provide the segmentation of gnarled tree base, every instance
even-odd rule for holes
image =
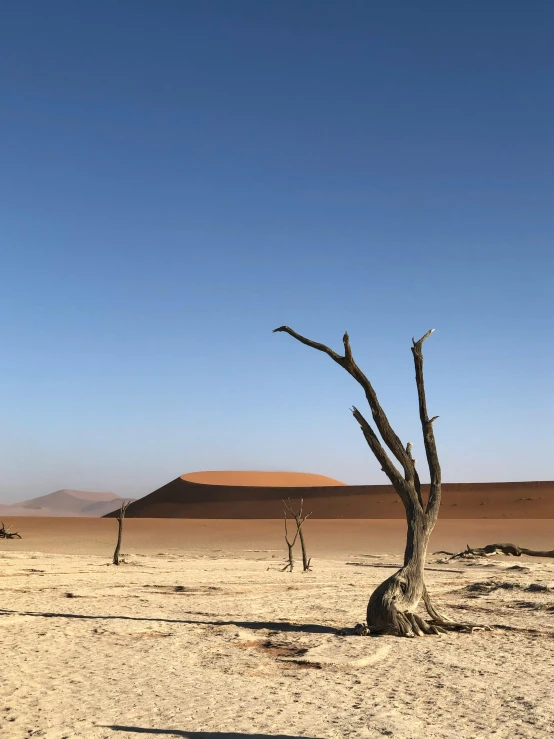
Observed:
[[[359,624],[354,632],[361,634],[389,634],[406,637],[412,637],[428,635],[440,635],[452,631],[471,633],[477,630],[488,630],[488,627],[470,623],[454,621],[440,614],[433,605],[422,579],[406,576],[406,570],[401,570],[376,588],[369,601],[367,611],[367,625],[364,630]],[[416,611],[418,604],[422,598],[430,618],[424,619]]]

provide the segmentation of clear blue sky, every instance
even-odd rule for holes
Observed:
[[[352,484],[386,482],[348,409],[352,403],[365,408],[359,387],[331,360],[271,330],[282,323],[340,350],[342,333],[348,328],[355,356],[371,378],[400,437],[412,441],[423,465],[410,339],[436,327],[425,348],[430,413],[441,415],[435,427],[446,481],[553,479],[554,179],[554,3],[544,1],[207,0],[4,0],[0,7],[0,222],[1,244],[0,285],[0,501],[11,501],[67,487],[143,495],[182,473],[202,469],[289,469],[327,474]]]

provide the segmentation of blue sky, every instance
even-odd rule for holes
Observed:
[[[182,473],[202,469],[290,469],[326,474],[349,483],[386,482],[348,409],[353,404],[365,407],[359,386],[329,359],[271,330],[283,324],[340,350],[343,331],[349,330],[355,357],[373,381],[395,429],[423,461],[410,341],[433,326],[437,331],[425,346],[428,394],[446,481],[553,480],[553,293],[554,97],[552,92],[554,8],[551,2],[372,2],[368,0],[160,0],[5,0],[0,9],[0,333],[0,501],[11,501],[69,487],[141,496]]]

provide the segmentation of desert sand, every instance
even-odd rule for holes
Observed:
[[[269,548],[284,554],[283,519],[268,520],[159,519],[131,518],[125,517],[123,551],[140,554],[154,554],[170,550],[182,553],[199,553],[211,556],[221,552],[240,557],[247,556],[244,552]],[[110,518],[54,518],[10,517],[5,523],[21,533],[23,538],[6,541],[0,539],[0,552],[19,552],[40,551],[46,553],[100,555],[110,559],[115,545],[117,522]],[[343,520],[309,519],[306,528],[311,553],[318,558],[331,554],[344,557],[351,551],[401,554],[405,546],[406,522],[398,519],[384,520]],[[554,530],[552,520],[457,520],[439,519],[431,537],[430,551],[444,549],[457,552],[469,544],[477,547],[501,541],[510,541],[521,546],[537,549],[552,549]]]
[[[401,521],[310,521],[305,531],[314,571],[279,572],[284,555],[281,521],[242,521],[131,519],[125,522],[123,541],[126,565],[110,566],[117,525],[112,519],[22,519],[11,521],[25,539],[0,542],[0,573],[3,595],[0,617],[2,660],[0,736],[10,739],[126,739],[167,736],[218,739],[269,737],[441,739],[529,738],[553,736],[554,561],[497,556],[483,561],[447,561],[443,554],[428,556],[427,583],[439,607],[452,616],[495,626],[491,631],[418,638],[339,636],[334,631],[364,620],[368,594],[399,565],[405,527]],[[430,550],[463,548],[467,540],[476,547],[499,538],[530,546],[552,546],[551,521],[445,520],[438,523]]]

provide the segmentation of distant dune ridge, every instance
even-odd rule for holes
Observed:
[[[282,471],[278,472],[258,471],[203,471],[184,474],[180,479],[189,482],[208,485],[263,487],[307,487],[346,486],[346,484],[335,479],[320,475],[308,473]]]
[[[100,517],[114,510],[114,508],[120,505],[122,498],[113,493],[107,492],[94,492],[66,489],[62,489],[46,495],[8,505],[0,505],[0,516],[20,516],[69,517],[73,516],[94,517]]]
[[[398,496],[390,485],[368,485],[348,486],[331,478],[306,473],[229,471],[187,473],[131,504],[126,517],[163,518],[241,519],[267,519],[280,518],[283,513],[282,499],[289,497],[294,500],[305,498],[305,510],[312,511],[312,518],[331,519],[404,519],[404,510]],[[554,518],[554,481],[534,482],[482,483],[443,483],[441,518],[452,519],[525,519]],[[114,517],[118,512],[112,511],[107,516]],[[423,484],[424,495],[428,488]]]

